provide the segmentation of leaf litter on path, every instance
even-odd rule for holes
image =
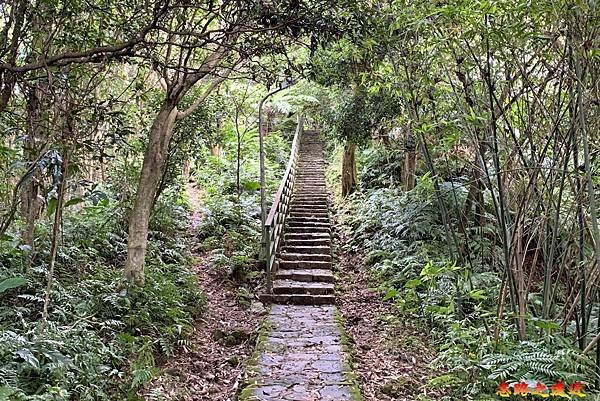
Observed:
[[[418,328],[417,325],[403,319],[395,308],[392,302],[383,301],[383,295],[374,289],[370,273],[364,265],[362,255],[346,251],[341,253],[339,266],[340,274],[338,281],[340,289],[340,311],[344,318],[346,331],[352,343],[354,351],[353,357],[354,367],[360,379],[360,386],[364,401],[385,401],[392,400],[407,401],[439,399],[441,395],[427,389],[426,384],[434,373],[429,366],[435,355],[433,347],[429,345],[426,330]],[[343,233],[341,242],[348,241]]]

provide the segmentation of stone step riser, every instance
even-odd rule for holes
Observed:
[[[291,204],[290,214],[301,215],[306,215],[315,213],[318,215],[329,215],[329,210],[327,206],[315,205],[299,205]]]
[[[316,270],[316,268],[313,272],[302,270],[280,270],[276,275],[276,279],[287,280],[292,280],[302,282],[313,282],[334,283],[334,277],[331,272]]]
[[[309,195],[299,194],[297,193],[294,199],[293,203],[304,204],[307,202],[314,201],[319,203],[314,203],[309,206],[328,206],[328,200],[320,195]]]
[[[304,234],[301,233],[297,234],[285,234],[284,239],[287,244],[287,241],[325,241],[329,243],[330,243],[331,239],[331,236],[327,234],[323,235],[318,235]]]
[[[330,254],[310,254],[290,253],[282,252],[280,255],[282,261],[308,261],[306,262],[314,261],[331,262],[332,258]]]
[[[330,247],[331,243],[331,239],[285,239],[285,246],[293,247],[300,246],[304,246],[325,247]]]
[[[323,224],[312,222],[292,222],[286,222],[286,229],[292,232],[299,232],[296,230],[314,230],[317,232],[330,232],[331,228],[330,223]]]
[[[328,202],[328,198],[327,196],[323,194],[313,195],[310,196],[302,194],[296,193],[293,197],[293,201],[301,203],[309,202],[326,203]]]
[[[289,261],[281,260],[279,263],[279,269],[283,269],[287,270],[290,269],[307,269],[328,270],[332,270],[332,263],[327,261],[309,261],[305,260],[295,261]]]
[[[324,228],[328,229],[332,226],[328,220],[316,221],[314,219],[302,220],[295,219],[289,218],[286,222],[287,228],[292,229],[300,227],[320,228]]]
[[[326,212],[311,212],[305,211],[307,212],[297,213],[292,213],[287,217],[290,218],[303,220],[310,219],[314,219],[326,221],[329,221],[329,214]]]
[[[329,234],[331,233],[331,229],[327,227],[308,227],[302,226],[304,227],[288,227],[286,230],[287,233],[309,233],[307,234],[316,233],[325,233]]]
[[[287,221],[290,223],[305,223],[310,225],[311,223],[320,224],[330,224],[329,218],[325,215],[320,215],[320,216],[312,214],[312,215],[297,216],[299,215],[289,216]]]
[[[288,219],[287,224],[288,222],[288,226],[293,227],[301,227],[305,226],[314,227],[323,227],[328,228],[330,227],[330,223],[328,220],[324,221],[308,220],[300,220]]]
[[[304,286],[299,286],[293,287],[283,286],[279,287],[273,286],[273,294],[286,294],[284,295],[293,294],[301,294],[320,295],[324,295],[333,294],[334,291],[333,288],[327,287],[313,287],[309,285]]]
[[[295,205],[291,204],[290,213],[305,215],[306,214],[318,214],[314,217],[320,217],[317,215],[328,215],[329,210],[326,206],[322,205]]]
[[[261,301],[267,303],[271,302],[279,304],[302,305],[335,305],[335,297],[332,295],[327,295],[315,296],[298,294],[296,295],[271,295],[265,294],[261,296]]]
[[[290,246],[286,245],[283,249],[284,254],[285,253],[313,254],[329,255],[331,251],[329,246]]]

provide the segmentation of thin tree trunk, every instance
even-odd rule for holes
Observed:
[[[27,139],[25,142],[24,153],[27,160],[34,164],[39,157],[39,153],[38,144],[42,136],[42,123],[41,100],[39,84],[34,84],[27,92]],[[23,243],[30,247],[28,267],[30,265],[34,247],[34,229],[41,207],[41,203],[38,198],[39,192],[39,186],[35,173],[28,182],[21,195],[21,213],[25,221],[22,237]]]
[[[40,330],[42,333],[45,329],[45,327],[48,317],[48,310],[50,301],[50,297],[53,285],[53,280],[58,244],[58,239],[60,232],[60,228],[62,217],[62,213],[66,189],[68,167],[69,161],[69,152],[67,151],[63,159],[61,167],[61,180],[57,194],[57,204],[54,216],[51,245],[50,248],[50,257],[48,271],[47,285],[44,300]]]
[[[343,158],[342,163],[342,196],[344,197],[348,195],[354,191],[356,187],[357,183],[357,173],[355,153],[356,149],[356,144],[348,140],[344,148]]]
[[[241,186],[240,182],[241,170],[241,136],[237,119],[237,112],[236,114],[236,127],[237,149],[236,172],[236,180],[237,198],[239,203],[241,193]]]
[[[408,130],[405,145],[404,179],[405,186],[405,190],[408,191],[412,190],[416,184],[416,144],[414,136],[411,129],[410,124],[407,129]]]

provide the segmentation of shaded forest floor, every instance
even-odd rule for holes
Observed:
[[[163,368],[161,376],[150,385],[151,391],[161,395],[169,400],[201,400],[222,401],[233,400],[236,393],[243,380],[243,361],[252,355],[258,330],[265,310],[248,308],[240,305],[235,296],[236,287],[224,280],[222,271],[217,271],[204,256],[198,262],[194,268],[201,286],[207,297],[206,310],[202,319],[197,322],[194,332],[177,356],[166,364]]]
[[[428,366],[435,357],[435,350],[429,345],[431,340],[427,336],[427,330],[417,326],[410,321],[402,320],[395,311],[392,302],[382,302],[382,294],[375,288],[376,284],[362,263],[363,256],[359,253],[349,252],[344,245],[349,238],[341,232],[338,274],[338,306],[344,318],[346,332],[353,347],[353,362],[354,368],[360,379],[361,390],[364,401],[413,400],[437,400],[442,396],[425,387],[434,373]]]
[[[222,269],[213,265],[208,255],[202,252],[195,240],[194,233],[202,218],[202,191],[193,184],[188,184],[187,191],[191,209],[188,216],[190,229],[192,252],[196,260],[193,269],[197,276],[199,285],[206,296],[207,300],[202,318],[197,321],[193,333],[182,347],[177,355],[161,367],[161,375],[147,387],[145,397],[149,400],[160,399],[186,401],[195,400],[226,401],[233,400],[243,380],[243,362],[253,354],[257,334],[266,311],[260,305],[252,307],[240,303],[236,294],[239,287],[229,279]]]

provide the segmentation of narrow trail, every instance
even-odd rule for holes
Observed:
[[[237,286],[223,275],[223,270],[212,263],[208,255],[199,249],[199,244],[193,239],[196,230],[203,218],[202,190],[192,183],[187,183],[187,193],[191,207],[188,217],[190,226],[189,233],[191,239],[192,253],[197,260],[193,268],[197,276],[199,284],[206,296],[206,303],[202,317],[196,323],[193,332],[176,355],[169,359],[161,368],[161,374],[149,384],[144,392],[144,398],[149,401],[160,399],[183,401],[235,401],[243,375],[243,364],[253,353],[256,336],[265,312],[262,307],[250,308],[239,303],[236,298]]]
[[[268,401],[341,401],[354,399],[353,387],[348,375],[348,359],[343,350],[342,335],[336,317],[331,248],[331,229],[327,191],[324,174],[325,164],[322,145],[317,132],[306,132],[302,137],[300,148],[298,174],[286,227],[283,248],[278,258],[279,268],[273,284],[272,306],[267,321],[268,334],[258,346],[261,351],[253,378],[251,372],[251,394],[241,399]]]

